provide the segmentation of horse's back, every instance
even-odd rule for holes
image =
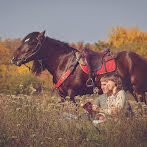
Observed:
[[[126,69],[127,67],[130,73],[135,72],[136,72],[140,69],[141,71],[140,72],[144,71],[146,74],[147,70],[147,59],[146,59],[139,55],[134,52],[128,51],[121,51],[123,52],[119,52],[118,55],[118,61],[119,59],[122,63],[123,61],[124,68],[126,65]]]
[[[128,52],[129,57],[132,63],[132,67],[131,72],[133,73],[134,72],[142,74],[140,75],[145,75],[146,74],[147,76],[147,59],[146,59],[139,55],[133,52]]]
[[[132,52],[122,51],[124,52],[119,52],[118,55],[118,65],[119,73],[122,74],[122,77],[128,77],[127,81],[128,80],[131,81],[132,86],[133,85],[137,85],[138,88],[144,91],[146,91],[147,89],[147,60],[139,55],[133,52]]]

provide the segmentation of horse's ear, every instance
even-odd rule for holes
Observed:
[[[44,38],[45,30],[42,32],[40,32],[37,38],[39,39]]]
[[[42,32],[39,33],[42,34],[44,37],[45,31],[45,30]]]

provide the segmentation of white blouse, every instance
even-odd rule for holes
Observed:
[[[106,101],[107,109],[105,109],[105,113],[111,114],[111,107],[116,107],[122,109],[124,108],[126,101],[126,94],[124,90],[120,90],[116,95],[112,95],[107,98],[107,103]]]

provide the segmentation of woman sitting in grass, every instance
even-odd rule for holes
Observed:
[[[87,112],[89,112],[89,114],[93,116],[94,119],[98,119],[100,120],[105,119],[105,114],[108,115],[115,115],[122,109],[124,109],[126,102],[126,93],[123,89],[121,78],[116,74],[110,74],[103,76],[100,80],[101,84],[101,88],[103,92],[104,93],[96,98],[96,100],[91,104],[90,102],[86,103],[83,107],[86,111]],[[87,113],[83,113],[83,114],[78,117],[84,117]]]
[[[118,75],[114,74],[110,74],[112,75],[107,75],[101,78],[100,83],[101,81],[101,88],[103,92],[103,94],[98,97],[93,103],[92,108],[93,111],[100,113],[109,114],[109,115],[113,114],[117,114],[117,112],[124,108],[124,107],[126,103],[126,94],[124,90],[123,90],[121,78]]]

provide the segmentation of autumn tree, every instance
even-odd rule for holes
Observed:
[[[124,50],[130,50],[135,52],[141,55],[146,56],[147,56],[147,33],[142,31],[138,29],[138,27],[125,28],[123,27],[118,26],[116,27],[112,27],[109,32],[108,35],[108,43],[114,48],[119,51]]]

